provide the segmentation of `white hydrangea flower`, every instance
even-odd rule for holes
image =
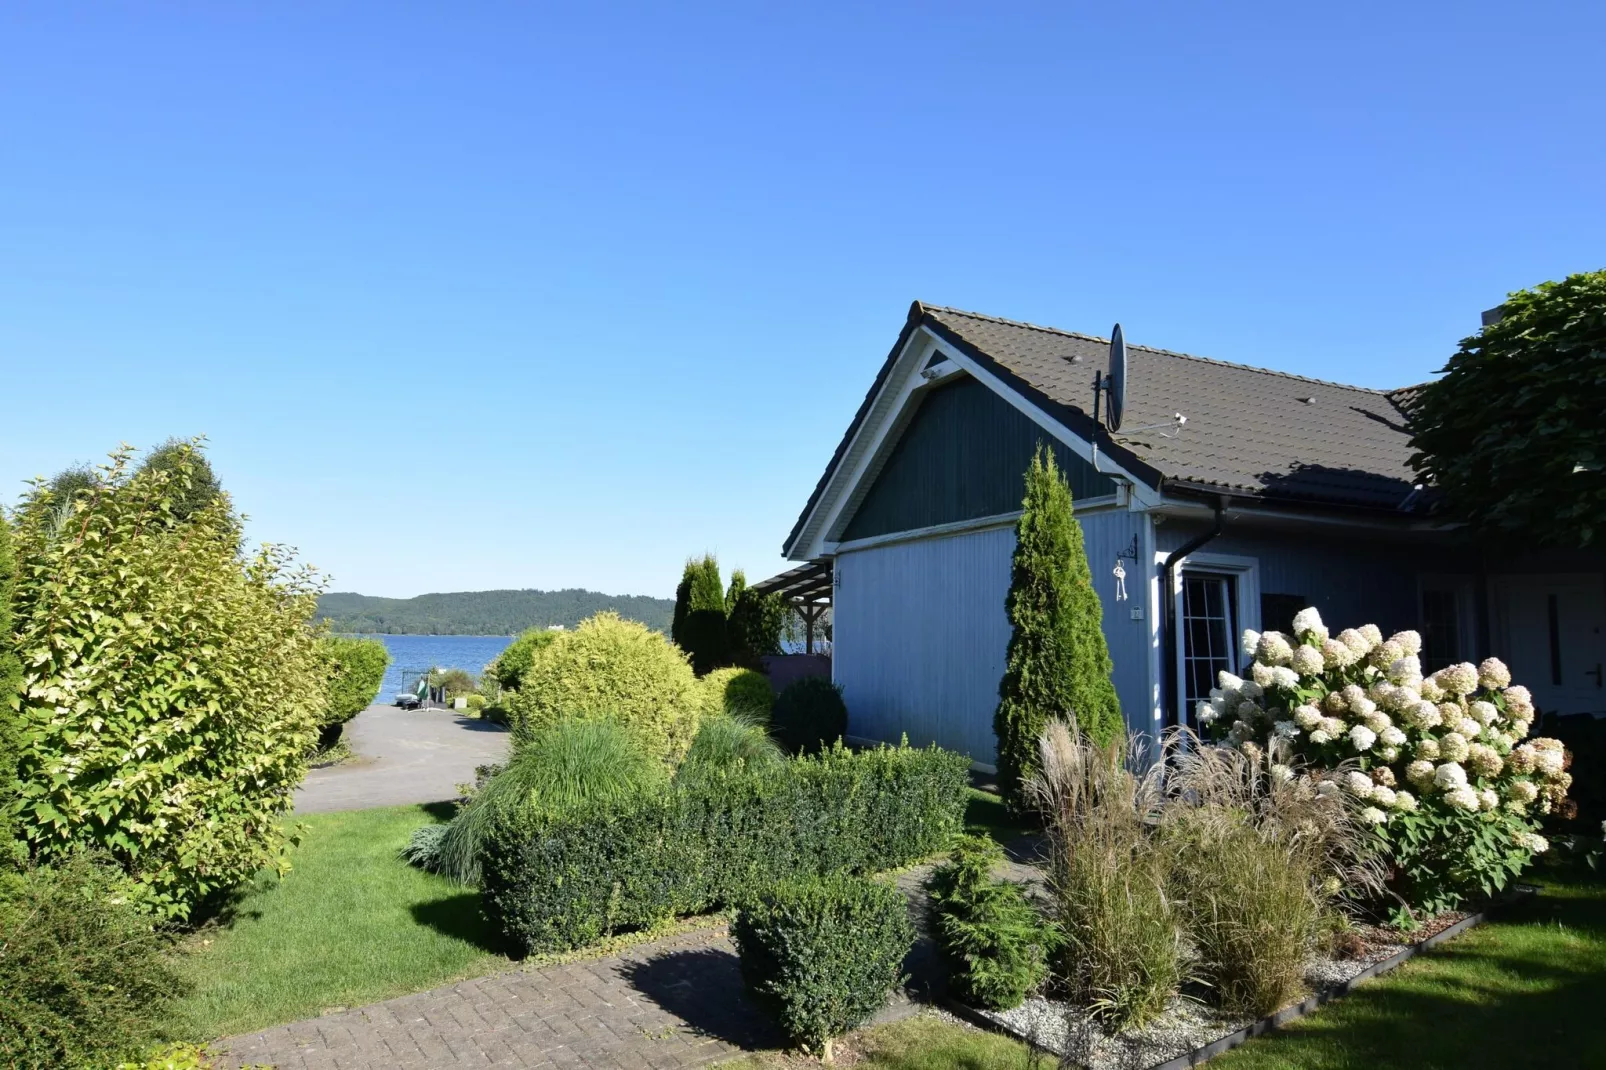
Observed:
[[[1499,718],[1499,710],[1493,703],[1479,700],[1469,704],[1469,715],[1484,726],[1494,724]]]
[[[1536,854],[1547,852],[1550,842],[1541,835],[1529,832],[1518,835],[1518,845]]]
[[[1465,810],[1479,810],[1479,799],[1476,791],[1469,787],[1461,786],[1445,792],[1444,797],[1445,802],[1453,808]]]
[[[1270,773],[1273,780],[1277,782],[1284,783],[1292,781],[1294,776],[1293,770],[1290,766],[1278,763],[1274,763],[1270,768]]]
[[[1491,789],[1483,789],[1478,792],[1479,808],[1485,811],[1491,811],[1498,808],[1500,801],[1499,796]]]
[[[1387,714],[1380,711],[1374,711],[1361,718],[1361,722],[1375,734],[1380,734],[1386,729],[1392,726],[1393,721]]]
[[[1389,725],[1378,732],[1379,739],[1384,745],[1397,748],[1404,745],[1407,739],[1406,735],[1398,726]]]
[[[1382,761],[1392,763],[1398,760],[1401,752],[1399,747],[1394,745],[1383,745],[1375,752],[1378,758]]]
[[[1468,741],[1460,733],[1451,732],[1439,738],[1439,749],[1442,757],[1449,762],[1459,762],[1465,759],[1468,753],[1469,747]]]
[[[1272,737],[1280,739],[1291,739],[1299,735],[1299,728],[1293,720],[1281,720],[1274,722],[1272,729]]]
[[[1322,620],[1318,610],[1314,607],[1307,607],[1296,614],[1293,620],[1293,628],[1296,635],[1302,637],[1308,633],[1314,633],[1320,638],[1327,638],[1328,631]]]
[[[1382,643],[1373,648],[1368,657],[1368,663],[1381,670],[1385,670],[1394,662],[1405,656],[1401,645],[1391,640]]]
[[[1478,688],[1478,669],[1469,663],[1459,663],[1440,670],[1436,675],[1439,686],[1451,695],[1462,696],[1470,694]]]
[[[1418,688],[1423,699],[1436,703],[1446,698],[1445,693],[1434,677],[1426,677]]]
[[[1511,782],[1508,788],[1511,798],[1524,804],[1530,804],[1538,798],[1538,788],[1531,781],[1518,779]]]
[[[1414,656],[1420,653],[1422,646],[1422,637],[1416,630],[1404,630],[1394,634],[1390,639],[1399,644],[1407,656]]]
[[[1257,659],[1250,667],[1250,674],[1254,683],[1262,688],[1271,686],[1274,679],[1274,667]]]
[[[1432,729],[1442,724],[1443,718],[1438,706],[1431,702],[1424,700],[1411,706],[1405,714],[1408,718],[1408,723],[1422,730]]]
[[[1336,738],[1345,734],[1347,729],[1343,721],[1336,718],[1324,718],[1319,728],[1331,737]]]
[[[1421,787],[1432,784],[1436,774],[1435,766],[1432,761],[1417,759],[1408,764],[1405,771],[1405,775],[1408,781]]]
[[[1352,770],[1344,775],[1344,786],[1358,798],[1365,799],[1370,798],[1376,786],[1368,775],[1357,770]]]
[[[1507,687],[1511,682],[1511,674],[1509,669],[1499,658],[1491,657],[1484,660],[1478,667],[1479,684],[1490,690],[1499,690]]]
[[[1414,748],[1417,757],[1433,761],[1440,757],[1440,744],[1434,737],[1427,737],[1417,741]]]
[[[1460,734],[1470,740],[1478,737],[1483,731],[1483,724],[1470,717],[1464,717],[1455,730]]]
[[[1508,764],[1513,772],[1519,774],[1528,774],[1536,771],[1538,767],[1538,750],[1531,741],[1520,745],[1512,749],[1507,759]]]
[[[1244,681],[1239,677],[1222,669],[1218,674],[1218,686],[1224,692],[1241,690]]]
[[[1239,689],[1239,691],[1243,698],[1254,700],[1260,699],[1264,694],[1264,690],[1262,686],[1251,680],[1249,681],[1244,681]]]
[[[1263,711],[1259,705],[1252,701],[1245,699],[1235,708],[1236,715],[1243,721],[1252,723]]]
[[[1370,799],[1379,806],[1386,808],[1392,808],[1396,800],[1396,794],[1393,789],[1380,785],[1373,788]]]
[[[1337,639],[1329,638],[1322,641],[1321,646],[1321,652],[1325,663],[1331,668],[1344,668],[1353,664],[1357,659],[1357,655],[1347,646]]]
[[[1351,745],[1358,751],[1363,752],[1370,749],[1377,739],[1377,734],[1364,725],[1357,724],[1351,728],[1348,735]]]
[[[1345,645],[1351,651],[1354,656],[1352,660],[1358,660],[1368,654],[1375,644],[1366,637],[1360,630],[1349,628],[1338,633],[1337,640]]]
[[[1409,812],[1417,809],[1417,801],[1414,795],[1406,790],[1400,789],[1395,792],[1394,808],[1401,811]]]
[[[1301,730],[1310,731],[1319,726],[1323,718],[1321,712],[1315,707],[1305,703],[1295,709],[1293,715],[1293,721]]]
[[[1256,660],[1269,666],[1288,664],[1294,653],[1292,645],[1287,637],[1276,631],[1266,631],[1260,636],[1255,655]]]
[[[1287,690],[1291,690],[1297,688],[1299,684],[1299,678],[1292,668],[1285,666],[1275,666],[1271,670],[1272,685]]]
[[[1255,657],[1260,637],[1260,633],[1252,629],[1244,629],[1241,638],[1241,652],[1244,657],[1251,660]]]
[[[1322,652],[1311,646],[1303,645],[1292,651],[1291,666],[1296,673],[1304,675],[1320,675],[1326,667]]]
[[[1433,780],[1434,785],[1440,790],[1447,791],[1467,785],[1467,777],[1464,768],[1452,760],[1438,766],[1435,770]]]
[[[1373,624],[1364,624],[1358,630],[1361,635],[1366,639],[1370,646],[1374,647],[1383,642],[1383,637],[1379,628]]]
[[[1362,809],[1360,813],[1361,820],[1371,824],[1382,824],[1387,820],[1387,816],[1384,811],[1375,806],[1369,806]]]
[[[1343,693],[1334,691],[1327,694],[1321,701],[1321,709],[1332,716],[1339,716],[1348,711],[1348,705]]]
[[[1199,700],[1196,709],[1196,716],[1199,723],[1205,725],[1213,723],[1220,717],[1220,711],[1213,701]]]
[[[1408,655],[1391,662],[1387,669],[1387,675],[1391,682],[1403,686],[1412,683],[1413,688],[1419,688],[1422,677],[1419,659],[1413,655]]]
[[[1320,727],[1310,732],[1309,737],[1312,744],[1320,746],[1331,742],[1332,736]]]
[[[1349,709],[1358,717],[1364,717],[1377,710],[1378,705],[1363,693],[1349,702]]]
[[[1512,722],[1512,731],[1511,735],[1516,739],[1521,739],[1527,736],[1531,729],[1531,719],[1517,719]]]
[[[1564,753],[1559,744],[1554,748],[1548,748],[1538,747],[1536,753],[1536,769],[1542,774],[1548,776],[1556,776],[1562,773],[1565,760]],[[1552,741],[1540,740],[1535,740],[1536,744]]]
[[[1401,685],[1391,685],[1388,691],[1383,692],[1378,704],[1381,708],[1392,713],[1402,713],[1421,700],[1418,692],[1411,688]]]

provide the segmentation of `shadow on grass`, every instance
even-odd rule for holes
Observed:
[[[449,822],[458,812],[459,807],[457,801],[442,801],[422,804],[421,809],[439,822]]]
[[[494,954],[505,955],[505,949],[483,914],[479,892],[466,891],[439,899],[412,905],[409,909],[415,922]]]
[[[750,1050],[784,1047],[785,1038],[769,1016],[752,1001],[741,979],[738,958],[729,951],[710,949],[672,951],[643,961],[624,962],[619,969],[625,980],[658,1006],[685,1021],[695,1032]]]

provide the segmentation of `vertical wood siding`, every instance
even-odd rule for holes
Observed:
[[[848,707],[850,735],[896,742],[904,732],[915,745],[933,743],[961,752],[986,765],[994,764],[995,742],[992,725],[1010,632],[1005,607],[1015,535],[1012,527],[924,539],[844,553],[837,557],[832,669]],[[1104,629],[1114,664],[1114,678],[1128,722],[1145,729],[1150,710],[1149,653],[1153,641],[1152,620],[1131,620],[1131,608],[1146,605],[1147,582],[1141,564],[1126,560],[1128,601],[1115,603],[1112,571],[1116,555],[1138,537],[1141,560],[1143,515],[1114,510],[1080,517],[1094,584],[1104,606]]]

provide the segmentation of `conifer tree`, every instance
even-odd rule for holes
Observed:
[[[1074,719],[1098,742],[1108,742],[1122,730],[1123,719],[1111,676],[1113,668],[1101,625],[1102,610],[1086,557],[1081,528],[1074,516],[1071,492],[1049,449],[1040,448],[1026,474],[1023,512],[1018,524],[1007,610],[1012,629],[995,721],[999,787],[1012,807],[1022,809],[1021,785],[1038,767],[1038,738],[1050,719]]]
[[[20,847],[15,838],[15,822],[10,807],[16,792],[17,759],[20,743],[18,714],[11,704],[21,688],[22,666],[13,645],[13,618],[12,600],[16,576],[16,562],[10,525],[4,513],[0,510],[0,869],[15,860]]]
[[[689,608],[689,599],[693,576],[697,567],[697,562],[689,557],[683,569],[683,574],[676,589],[670,633],[670,640],[685,651],[687,639],[685,632],[685,626]]]
[[[725,594],[717,559],[711,555],[706,555],[690,567],[686,614],[682,629],[686,639],[680,645],[690,657],[693,669],[699,676],[730,664]]]

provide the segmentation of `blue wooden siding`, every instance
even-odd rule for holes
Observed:
[[[1015,535],[1011,526],[963,534],[928,538],[842,553],[834,560],[839,584],[834,602],[833,671],[848,707],[850,735],[896,742],[904,732],[915,745],[934,743],[965,753],[986,766],[994,763],[995,743],[992,724],[1010,633],[1005,607]],[[1132,620],[1132,607],[1146,607],[1147,585],[1142,566],[1126,560],[1129,601],[1114,602],[1114,556],[1138,537],[1141,557],[1145,515],[1113,509],[1080,517],[1094,582],[1104,607],[1104,629],[1114,665],[1114,680],[1130,725],[1148,731],[1152,702],[1147,666],[1154,637],[1152,619]]]
[[[1010,513],[1021,508],[1023,477],[1039,442],[1054,444],[1056,458],[1078,500],[1112,494],[1113,482],[1056,441],[1045,431],[982,383],[967,377],[928,390],[862,500],[843,527],[840,538],[845,541]]]

